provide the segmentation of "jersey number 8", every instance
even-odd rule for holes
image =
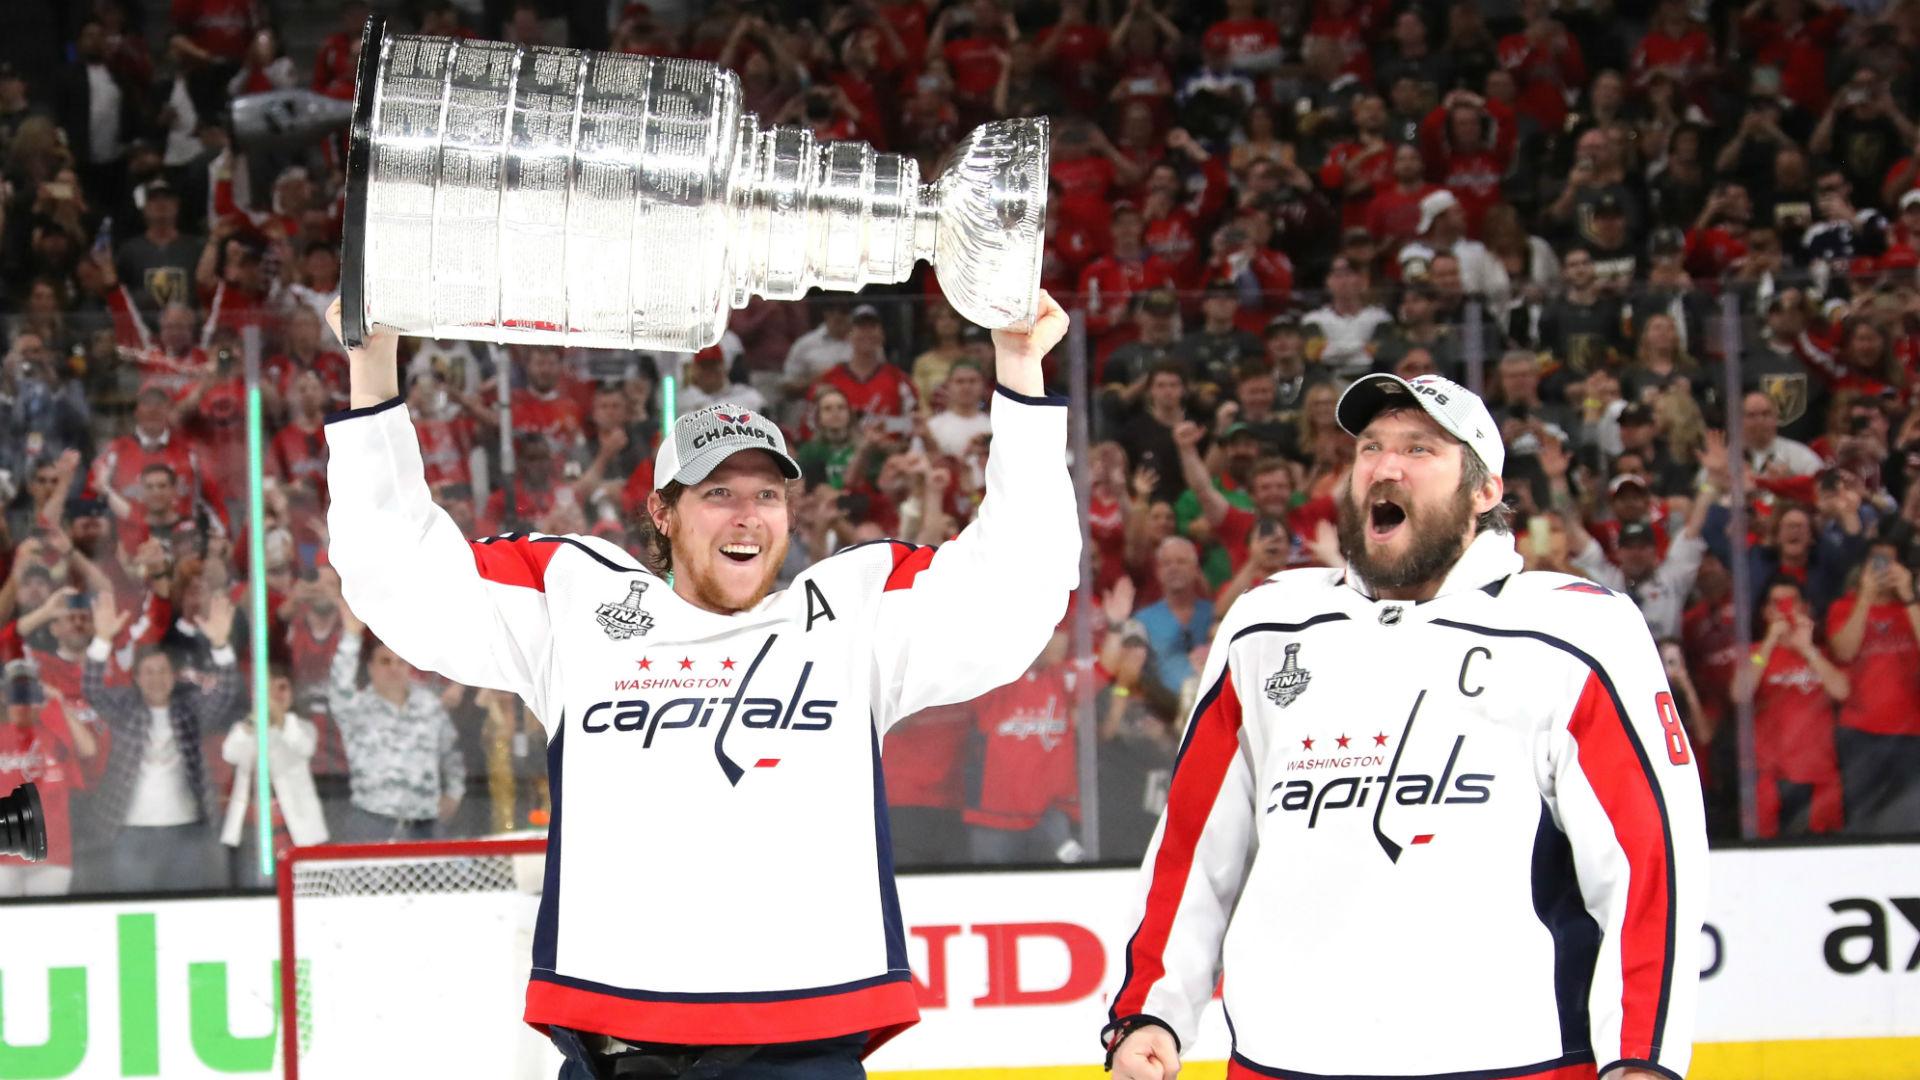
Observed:
[[[1670,692],[1663,691],[1656,694],[1656,708],[1665,737],[1666,748],[1669,759],[1674,765],[1687,765],[1691,760],[1690,750],[1676,705]]]

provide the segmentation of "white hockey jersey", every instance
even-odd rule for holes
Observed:
[[[430,500],[414,429],[397,401],[329,419],[330,553],[351,608],[401,657],[462,683],[519,693],[547,726],[553,809],[525,1020],[642,1041],[703,1045],[802,1041],[871,1030],[874,1047],[918,1018],[892,870],[879,742],[891,723],[921,708],[968,699],[1017,678],[1044,647],[1078,578],[1080,537],[1066,462],[1063,400],[1020,398],[1002,391],[994,405],[986,498],[974,523],[937,550],[883,540],[824,559],[750,611],[726,617],[692,607],[615,545],[591,536],[510,536],[470,543]]]
[[[1333,569],[1286,571],[1243,596],[1222,622],[1179,755],[1165,813],[1143,864],[1141,916],[1111,1008],[1115,1022],[1158,1020],[1188,1046],[1219,981],[1234,1043],[1229,1077],[1579,1079],[1627,1063],[1680,1079],[1689,1067],[1707,854],[1699,779],[1651,637],[1630,599],[1564,574],[1523,573],[1510,535],[1476,537],[1432,601],[1375,601]]]

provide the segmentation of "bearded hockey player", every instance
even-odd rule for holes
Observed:
[[[1690,1059],[1707,852],[1698,776],[1650,634],[1631,599],[1575,577],[1522,570],[1503,506],[1501,432],[1477,395],[1441,377],[1359,379],[1337,403],[1337,422],[1357,440],[1355,464],[1337,499],[1344,570],[1288,570],[1242,596],[1217,632],[1171,783],[1168,805],[1143,865],[1143,904],[1103,1037],[1116,1078],[1168,1080],[1219,982],[1234,1043],[1228,1077],[1556,1080],[1681,1080]]]
[[[1046,295],[1031,333],[995,332],[997,383],[985,500],[974,523],[938,550],[882,540],[819,560],[783,592],[771,592],[789,544],[789,484],[800,476],[779,428],[757,412],[718,404],[680,418],[658,451],[648,512],[672,583],[598,536],[508,535],[471,543],[429,497],[418,444],[396,380],[396,337],[381,331],[351,355],[351,408],[328,419],[331,556],[350,607],[401,658],[464,684],[518,693],[546,725],[553,810],[525,1013],[567,1056],[563,1078],[690,1075],[717,1080],[834,1080],[863,1076],[862,1056],[918,1018],[891,861],[879,741],[895,721],[925,707],[965,700],[1019,677],[1047,642],[1078,579],[1079,533],[1065,460],[1065,399],[1042,397],[1041,359],[1066,331],[1067,315]]]

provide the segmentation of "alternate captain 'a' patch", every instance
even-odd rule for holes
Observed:
[[[1610,596],[1614,595],[1613,591],[1592,582],[1582,581],[1559,586],[1556,591],[1565,591],[1605,596]]]

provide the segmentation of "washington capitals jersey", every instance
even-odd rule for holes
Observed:
[[[525,1014],[527,1022],[670,1044],[767,1044],[873,1031],[872,1046],[918,1019],[890,860],[879,740],[893,722],[923,708],[965,700],[1019,677],[1047,643],[1078,577],[1079,535],[1064,457],[1066,409],[1058,402],[1001,394],[995,401],[986,498],[974,523],[937,550],[883,540],[825,558],[751,610],[727,616],[693,607],[619,548],[594,536],[510,536],[470,543],[430,500],[408,411],[392,402],[329,419],[331,556],[352,610],[402,658],[462,683],[518,693],[548,727],[552,821]]]
[[[1567,575],[1523,572],[1510,535],[1486,533],[1472,542],[1434,600],[1417,603],[1373,599],[1333,569],[1286,571],[1243,596],[1222,621],[1176,765],[1166,810],[1144,862],[1139,924],[1127,947],[1113,1018],[1156,1018],[1189,1046],[1218,979],[1234,1044],[1229,1077],[1485,1077],[1578,1080],[1626,1063],[1680,1079],[1689,1067],[1707,851],[1698,776],[1651,637],[1630,599]]]

